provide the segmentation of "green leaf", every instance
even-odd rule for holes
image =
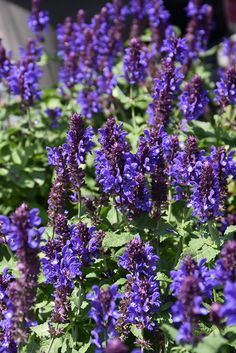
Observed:
[[[125,232],[123,233],[107,232],[105,237],[103,240],[103,246],[105,249],[112,248],[120,247],[126,244],[135,237],[135,235],[128,233]]]
[[[220,334],[214,332],[208,336],[204,338],[202,342],[200,342],[194,350],[194,352],[199,353],[220,353],[219,349],[224,345],[227,344],[227,340],[223,338]]]
[[[167,324],[166,324],[162,325],[162,327],[163,331],[167,333],[170,338],[175,341],[176,339],[176,335],[177,337],[178,330],[172,326]]]
[[[31,326],[31,331],[32,331],[39,337],[49,337],[50,335],[49,331],[48,330],[48,324],[46,321],[45,323],[32,327]]]
[[[227,227],[224,233],[224,235],[225,237],[229,237],[236,232],[236,225],[231,225]]]
[[[131,332],[136,338],[143,339],[143,335],[142,330],[138,328],[134,325],[132,325],[130,330]]]
[[[82,346],[79,350],[78,353],[86,353],[88,350],[91,344],[90,340]]]

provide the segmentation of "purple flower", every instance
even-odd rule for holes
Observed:
[[[184,128],[187,121],[198,119],[198,117],[205,113],[207,104],[209,103],[208,92],[204,88],[203,82],[200,76],[195,75],[190,82],[186,84],[180,96],[179,101],[179,105],[182,111],[184,118],[182,124]]]
[[[58,119],[61,115],[62,117],[62,112],[61,108],[56,107],[52,109],[51,108],[47,108],[45,111],[45,112],[50,119],[51,117],[51,124],[50,122],[51,127],[56,128],[60,125],[58,123]]]
[[[18,95],[21,99],[21,108],[24,110],[30,106],[32,106],[35,101],[40,99],[41,95],[41,92],[39,88],[39,81],[42,75],[42,71],[38,64],[42,52],[42,48],[37,48],[35,40],[30,39],[27,44],[27,48],[20,51],[21,57],[15,64],[11,66],[10,72],[8,76],[8,81],[9,87],[13,95]]]
[[[193,188],[191,198],[188,206],[193,206],[193,214],[199,216],[202,222],[208,220],[221,215],[220,204],[220,191],[219,180],[215,174],[213,166],[210,159],[206,157],[203,161],[199,161],[196,166],[196,180],[193,181]]]
[[[157,312],[160,304],[159,298],[160,298],[158,281],[155,278],[157,267],[157,262],[159,258],[153,254],[153,247],[148,243],[144,243],[138,234],[133,240],[131,240],[127,246],[125,253],[119,259],[119,265],[126,269],[130,273],[126,276],[128,282],[125,291],[124,298],[122,299],[120,309],[122,314],[118,323],[118,329],[124,333],[125,325],[134,324],[141,329],[146,328],[149,330],[153,330],[156,325],[153,315]]]
[[[178,270],[171,271],[171,276],[173,280],[171,287],[173,294],[178,300],[172,305],[172,311],[173,321],[178,324],[179,328],[178,334],[176,338],[179,342],[192,343],[196,340],[193,331],[197,326],[199,317],[201,315],[205,315],[209,312],[203,305],[204,299],[212,296],[212,289],[215,285],[215,281],[211,276],[211,272],[204,265],[206,259],[202,259],[198,265],[195,260],[190,256],[186,256],[181,263],[180,269]]]
[[[20,274],[19,277],[10,283],[7,292],[9,298],[10,306],[8,307],[6,316],[9,317],[9,333],[18,345],[19,344],[27,341],[28,333],[28,329],[34,322],[32,314],[32,307],[35,301],[37,282],[37,278],[40,271],[39,248],[42,234],[44,230],[43,228],[39,228],[41,221],[37,214],[38,210],[34,209],[30,211],[26,204],[22,204],[9,218],[6,217],[2,218],[4,223],[3,232],[7,235],[9,244],[14,252],[15,250],[18,261],[17,266]]]
[[[0,38],[0,81],[6,80],[7,79],[11,69],[11,66],[12,64],[9,56],[7,56],[6,51],[2,44],[2,40]]]
[[[35,33],[41,32],[45,31],[49,23],[49,16],[48,11],[42,10],[40,10],[40,6],[41,0],[32,0],[32,12],[30,16],[29,15],[28,24],[30,29]]]
[[[197,139],[193,136],[189,135],[187,139],[183,151],[178,151],[175,156],[172,164],[169,170],[169,173],[172,179],[172,184],[175,185],[177,194],[175,197],[176,199],[183,198],[186,186],[190,185],[195,180],[196,176],[195,167],[198,160],[201,160],[201,156],[204,154],[204,150],[200,151],[197,144]]]
[[[11,317],[9,314],[9,310],[12,306],[9,300],[8,293],[8,289],[10,284],[13,280],[13,276],[9,274],[8,269],[9,268],[4,268],[3,272],[0,276],[0,343],[1,341],[0,353],[17,353],[17,345],[13,338],[12,333],[11,331],[10,333],[11,323]]]
[[[73,199],[77,199],[81,187],[84,181],[84,172],[81,166],[85,164],[86,156],[94,145],[92,141],[93,135],[93,131],[91,127],[86,128],[82,116],[76,113],[75,113],[71,117],[69,131],[68,129],[66,143],[61,146],[54,148],[47,147],[48,152],[49,164],[56,166],[56,178],[50,193],[49,202],[48,200],[49,208],[48,212],[50,221],[53,222],[54,217],[58,212],[62,214],[64,212],[65,200],[65,196],[68,195],[67,187],[70,186],[70,188],[75,195]]]
[[[130,150],[130,146],[124,137],[128,134],[122,130],[122,125],[117,125],[114,117],[107,120],[104,128],[99,129],[101,136],[99,140],[102,149],[94,151],[96,155],[95,160],[95,168],[96,178],[99,184],[101,185],[104,192],[109,193],[121,194],[121,189],[122,177],[126,158]]]
[[[217,261],[215,270],[215,274],[217,281],[221,284],[225,284],[227,281],[234,282],[236,281],[236,240],[229,240],[224,246],[222,250],[221,249],[220,259]]]
[[[149,130],[145,130],[144,133],[145,135],[140,137],[137,154],[137,158],[141,167],[141,170],[151,177],[151,183],[150,187],[151,191],[152,209],[152,216],[159,216],[161,211],[161,206],[166,202],[167,198],[167,181],[168,175],[167,168],[172,164],[171,158],[174,158],[171,155],[173,151],[172,149],[173,145],[171,139],[169,139],[167,134],[164,131],[163,126],[158,129],[153,127]]]
[[[154,83],[152,96],[153,102],[149,106],[148,113],[150,114],[150,118],[149,123],[153,126],[167,126],[169,122],[173,106],[173,100],[178,91],[180,85],[183,79],[183,75],[181,72],[180,67],[175,67],[174,63],[167,59],[163,59],[161,67],[158,73],[157,78],[154,79]]]
[[[106,337],[105,340],[111,339],[117,335],[115,328],[116,322],[119,317],[119,313],[117,309],[117,299],[121,298],[121,294],[118,291],[118,285],[113,285],[105,288],[100,288],[97,286],[92,286],[93,292],[88,293],[87,297],[91,302],[91,309],[89,315],[95,322],[96,326],[91,332],[92,336],[91,342],[97,347],[96,349],[96,353],[103,352],[103,345],[104,337]]]
[[[215,100],[219,105],[222,109],[224,109],[229,105],[234,105],[236,102],[236,78],[235,80],[236,75],[236,71],[234,67],[229,67],[231,68],[227,69],[222,78],[216,84],[215,96]]]
[[[235,66],[236,64],[236,42],[234,39],[230,38],[225,38],[222,44],[222,53],[227,57],[228,61],[228,66]]]
[[[124,70],[125,76],[128,82],[132,85],[133,85],[145,79],[147,75],[147,71],[148,63],[147,53],[145,49],[142,45],[139,39],[135,38],[133,38],[130,42],[130,43],[129,47],[125,50],[124,63]]]
[[[205,51],[207,47],[207,43],[209,38],[210,32],[213,26],[213,21],[212,19],[213,15],[212,6],[205,4],[201,4],[201,1],[197,0],[189,0],[187,8],[187,14],[190,19],[187,29],[186,37],[189,49],[189,60],[196,60],[199,54],[200,53]]]
[[[146,10],[150,27],[152,40],[151,43],[151,58],[155,61],[156,61],[156,57],[158,54],[162,43],[165,37],[165,32],[169,24],[170,13],[165,9],[164,5],[162,0],[147,0],[146,3]]]
[[[188,49],[185,38],[178,38],[174,33],[172,34],[171,34],[169,38],[165,39],[161,48],[161,52],[165,53],[165,59],[170,62],[172,62],[176,61],[182,64],[184,64],[186,60]]]
[[[236,281],[232,282],[231,281],[227,281],[224,287],[224,304],[222,305],[221,312],[220,311],[221,315],[222,316],[226,318],[226,324],[229,325],[236,325],[236,299],[235,295],[236,287]]]

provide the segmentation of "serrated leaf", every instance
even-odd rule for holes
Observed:
[[[31,331],[32,331],[39,337],[49,337],[50,335],[49,331],[48,330],[48,324],[46,321],[45,323],[32,327],[31,326]]]
[[[86,353],[88,350],[91,344],[90,339],[89,342],[85,343],[79,350],[78,353]]]
[[[213,332],[213,333],[208,336],[204,338],[202,342],[200,342],[194,350],[194,352],[199,353],[217,353],[221,352],[219,350],[223,345],[227,344],[227,340],[220,335]]]
[[[228,236],[236,232],[236,225],[231,225],[227,227],[224,233],[224,236]]]
[[[162,325],[162,327],[163,331],[167,333],[171,339],[175,341],[176,339],[176,335],[177,337],[178,330],[172,326],[167,324],[166,324]]]
[[[143,339],[143,335],[142,330],[138,328],[134,325],[132,325],[130,330],[131,332],[136,338]]]
[[[104,239],[103,240],[103,246],[105,249],[112,248],[120,247],[126,244],[135,237],[135,235],[128,233],[123,233],[107,232]]]

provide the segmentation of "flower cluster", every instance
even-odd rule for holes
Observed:
[[[2,232],[7,236],[8,242],[12,250],[15,251],[18,261],[17,265],[20,275],[20,276],[9,284],[7,291],[10,304],[5,315],[6,322],[5,324],[9,332],[10,337],[18,344],[22,343],[27,341],[28,331],[29,326],[34,325],[34,320],[32,314],[32,306],[35,301],[37,282],[37,278],[40,271],[39,249],[41,238],[44,228],[39,228],[41,221],[38,215],[38,210],[34,209],[30,210],[26,204],[22,204],[9,218],[5,216],[1,216],[1,220],[3,221]]]
[[[60,125],[58,123],[58,119],[61,115],[62,117],[62,110],[60,108],[56,107],[55,108],[51,109],[53,108],[47,108],[45,112],[46,114],[51,120],[50,124],[52,128],[56,128]]]
[[[227,178],[231,175],[235,178],[235,163],[233,159],[234,151],[227,153],[223,147],[217,149],[213,146],[209,156],[205,155],[204,151],[199,151],[197,146],[196,139],[190,136],[187,141],[184,150],[177,153],[172,166],[170,170],[170,174],[173,180],[173,184],[176,185],[177,198],[181,198],[185,197],[183,191],[184,186],[189,186],[191,193],[188,205],[193,207],[193,214],[198,216],[203,222],[214,217],[219,217],[222,213],[224,207],[227,191]]]
[[[187,47],[184,40],[180,38],[176,38],[175,34],[171,34],[170,38],[165,41],[161,51],[165,52],[165,56],[163,60],[160,68],[154,81],[153,91],[152,95],[153,101],[149,106],[148,111],[150,115],[150,119],[149,123],[153,126],[167,126],[169,122],[171,113],[173,108],[173,100],[178,91],[179,87],[183,80],[183,74],[181,71],[181,67],[175,65],[175,62],[180,62],[182,65],[185,60]]]
[[[222,44],[222,54],[226,56],[228,61],[227,63],[229,67],[230,67],[234,66],[235,68],[236,62],[236,41],[233,39],[229,38],[225,38]]]
[[[85,21],[85,15],[83,11],[78,11],[77,21],[75,22],[70,18],[66,19],[64,25],[58,26],[57,34],[59,45],[59,50],[58,54],[62,61],[62,67],[60,71],[60,79],[62,83],[62,90],[66,87],[70,89],[74,87],[77,83],[83,84],[83,89],[78,92],[78,101],[81,106],[82,114],[89,118],[95,113],[101,112],[104,106],[109,105],[110,95],[115,84],[116,80],[112,71],[115,60],[121,51],[122,45],[121,37],[124,24],[124,18],[122,14],[122,7],[119,1],[115,0],[111,4],[107,4],[101,9],[100,13],[94,16],[88,25]]]
[[[102,241],[105,233],[101,231],[96,231],[95,227],[88,228],[85,223],[80,223],[69,226],[66,215],[58,214],[55,221],[55,237],[47,242],[47,243],[43,248],[45,255],[42,260],[43,268],[47,283],[52,283],[54,288],[54,311],[50,321],[55,323],[65,322],[68,318],[68,314],[70,310],[69,298],[73,290],[76,279],[82,279],[82,266],[87,266],[97,257],[102,253]]]
[[[48,152],[49,164],[54,165],[56,169],[56,178],[53,185],[49,199],[49,217],[52,222],[55,214],[63,213],[65,206],[66,186],[70,186],[70,187],[74,194],[72,199],[77,201],[80,196],[80,189],[84,181],[84,173],[82,167],[85,163],[86,155],[90,152],[93,145],[92,139],[93,137],[93,132],[91,127],[86,128],[81,115],[74,113],[71,117],[69,130],[68,130],[66,143],[61,146],[53,148],[47,147]]]
[[[6,50],[2,44],[2,40],[0,38],[0,82],[4,81],[7,79],[10,72],[11,66],[11,61],[9,55],[7,55]]]
[[[171,271],[172,282],[171,287],[173,294],[178,300],[172,305],[172,311],[173,321],[179,325],[179,329],[177,337],[177,341],[190,343],[195,342],[196,338],[193,333],[194,329],[196,328],[201,315],[205,315],[209,312],[203,305],[203,299],[212,297],[212,288],[214,287],[215,283],[210,271],[205,267],[205,259],[202,259],[198,264],[191,256],[187,255],[182,261],[179,269],[177,270]]]
[[[133,38],[130,42],[130,46],[126,49],[126,53],[124,57],[124,70],[125,76],[128,82],[132,85],[133,85],[145,79],[147,75],[147,69],[148,65],[147,54],[141,43],[137,38]]]
[[[39,88],[39,81],[42,75],[42,71],[38,63],[41,57],[42,53],[42,48],[37,46],[36,41],[32,39],[28,40],[26,49],[22,48],[20,51],[21,58],[17,62],[12,65],[7,79],[10,90],[13,95],[20,96],[21,102],[21,108],[25,111],[28,107],[32,106],[35,101],[39,100],[41,96],[41,92]]]
[[[215,96],[215,100],[222,109],[224,109],[229,105],[234,105],[236,101],[236,78],[235,80],[236,74],[236,70],[234,67],[230,67],[224,72],[222,77],[221,77],[220,81],[216,82]]]
[[[30,16],[29,17],[28,23],[29,27],[33,32],[37,34],[42,32],[45,31],[49,23],[49,16],[48,11],[44,10],[40,10],[40,6],[41,0],[32,0],[32,11]]]
[[[127,285],[125,291],[124,297],[121,302],[120,308],[121,314],[118,324],[118,329],[124,334],[130,324],[134,324],[141,329],[146,328],[149,330],[153,330],[156,326],[156,322],[153,316],[158,310],[160,303],[159,298],[160,298],[158,281],[155,278],[157,267],[158,256],[154,255],[152,246],[148,243],[144,243],[138,234],[127,246],[125,253],[119,259],[119,265],[128,271],[127,280]]]
[[[7,352],[8,353],[17,353],[17,345],[12,336],[12,332],[10,332],[10,327],[11,329],[10,322],[8,316],[8,311],[11,307],[11,304],[9,300],[8,294],[8,290],[9,286],[13,279],[13,276],[9,274],[8,268],[5,268],[0,276],[0,339],[1,343],[0,352],[3,353]]]
[[[95,322],[96,326],[91,332],[92,336],[92,343],[94,343],[96,347],[96,353],[103,353],[103,342],[105,336],[105,340],[109,340],[117,335],[115,327],[117,320],[119,317],[119,312],[117,309],[117,300],[122,297],[118,290],[118,285],[113,285],[109,287],[101,288],[98,286],[93,286],[92,289],[94,290],[88,293],[87,297],[91,302],[91,309],[89,315]]]
[[[209,101],[208,94],[207,90],[204,87],[203,82],[200,76],[195,75],[190,82],[185,85],[180,96],[179,101],[179,105],[182,111],[184,118],[182,122],[182,126],[185,131],[186,128],[186,122],[197,119],[204,113],[205,113],[207,105]]]
[[[210,34],[213,27],[213,11],[212,6],[206,4],[202,4],[202,0],[189,0],[187,8],[187,15],[190,19],[187,29],[186,37],[188,45],[189,50],[189,54],[188,54],[190,62],[197,59],[199,54],[200,53],[206,50]]]

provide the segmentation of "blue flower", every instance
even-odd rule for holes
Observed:
[[[221,78],[216,84],[215,95],[215,101],[220,105],[222,109],[226,109],[224,108],[229,105],[234,105],[236,102],[236,78],[235,80],[236,75],[236,71],[234,67],[230,67],[230,68],[226,70],[226,71]]]
[[[128,82],[132,85],[138,83],[146,78],[147,74],[148,60],[147,53],[145,49],[137,38],[132,38],[134,39],[131,39],[129,47],[125,50],[124,63],[124,70],[125,76]]]
[[[229,325],[236,325],[236,298],[235,294],[236,290],[236,282],[227,281],[224,287],[224,304],[222,305],[221,312],[221,316],[226,318],[226,324]]]
[[[109,287],[103,288],[99,288],[99,286],[92,286],[93,291],[92,291],[87,294],[87,299],[91,300],[91,309],[88,315],[95,321],[96,327],[91,331],[92,337],[91,343],[94,343],[97,348],[96,351],[98,353],[103,352],[103,347],[104,337],[106,337],[106,340],[113,338],[117,335],[115,327],[120,314],[117,309],[117,300],[122,297],[118,290],[118,285],[112,285]]]

